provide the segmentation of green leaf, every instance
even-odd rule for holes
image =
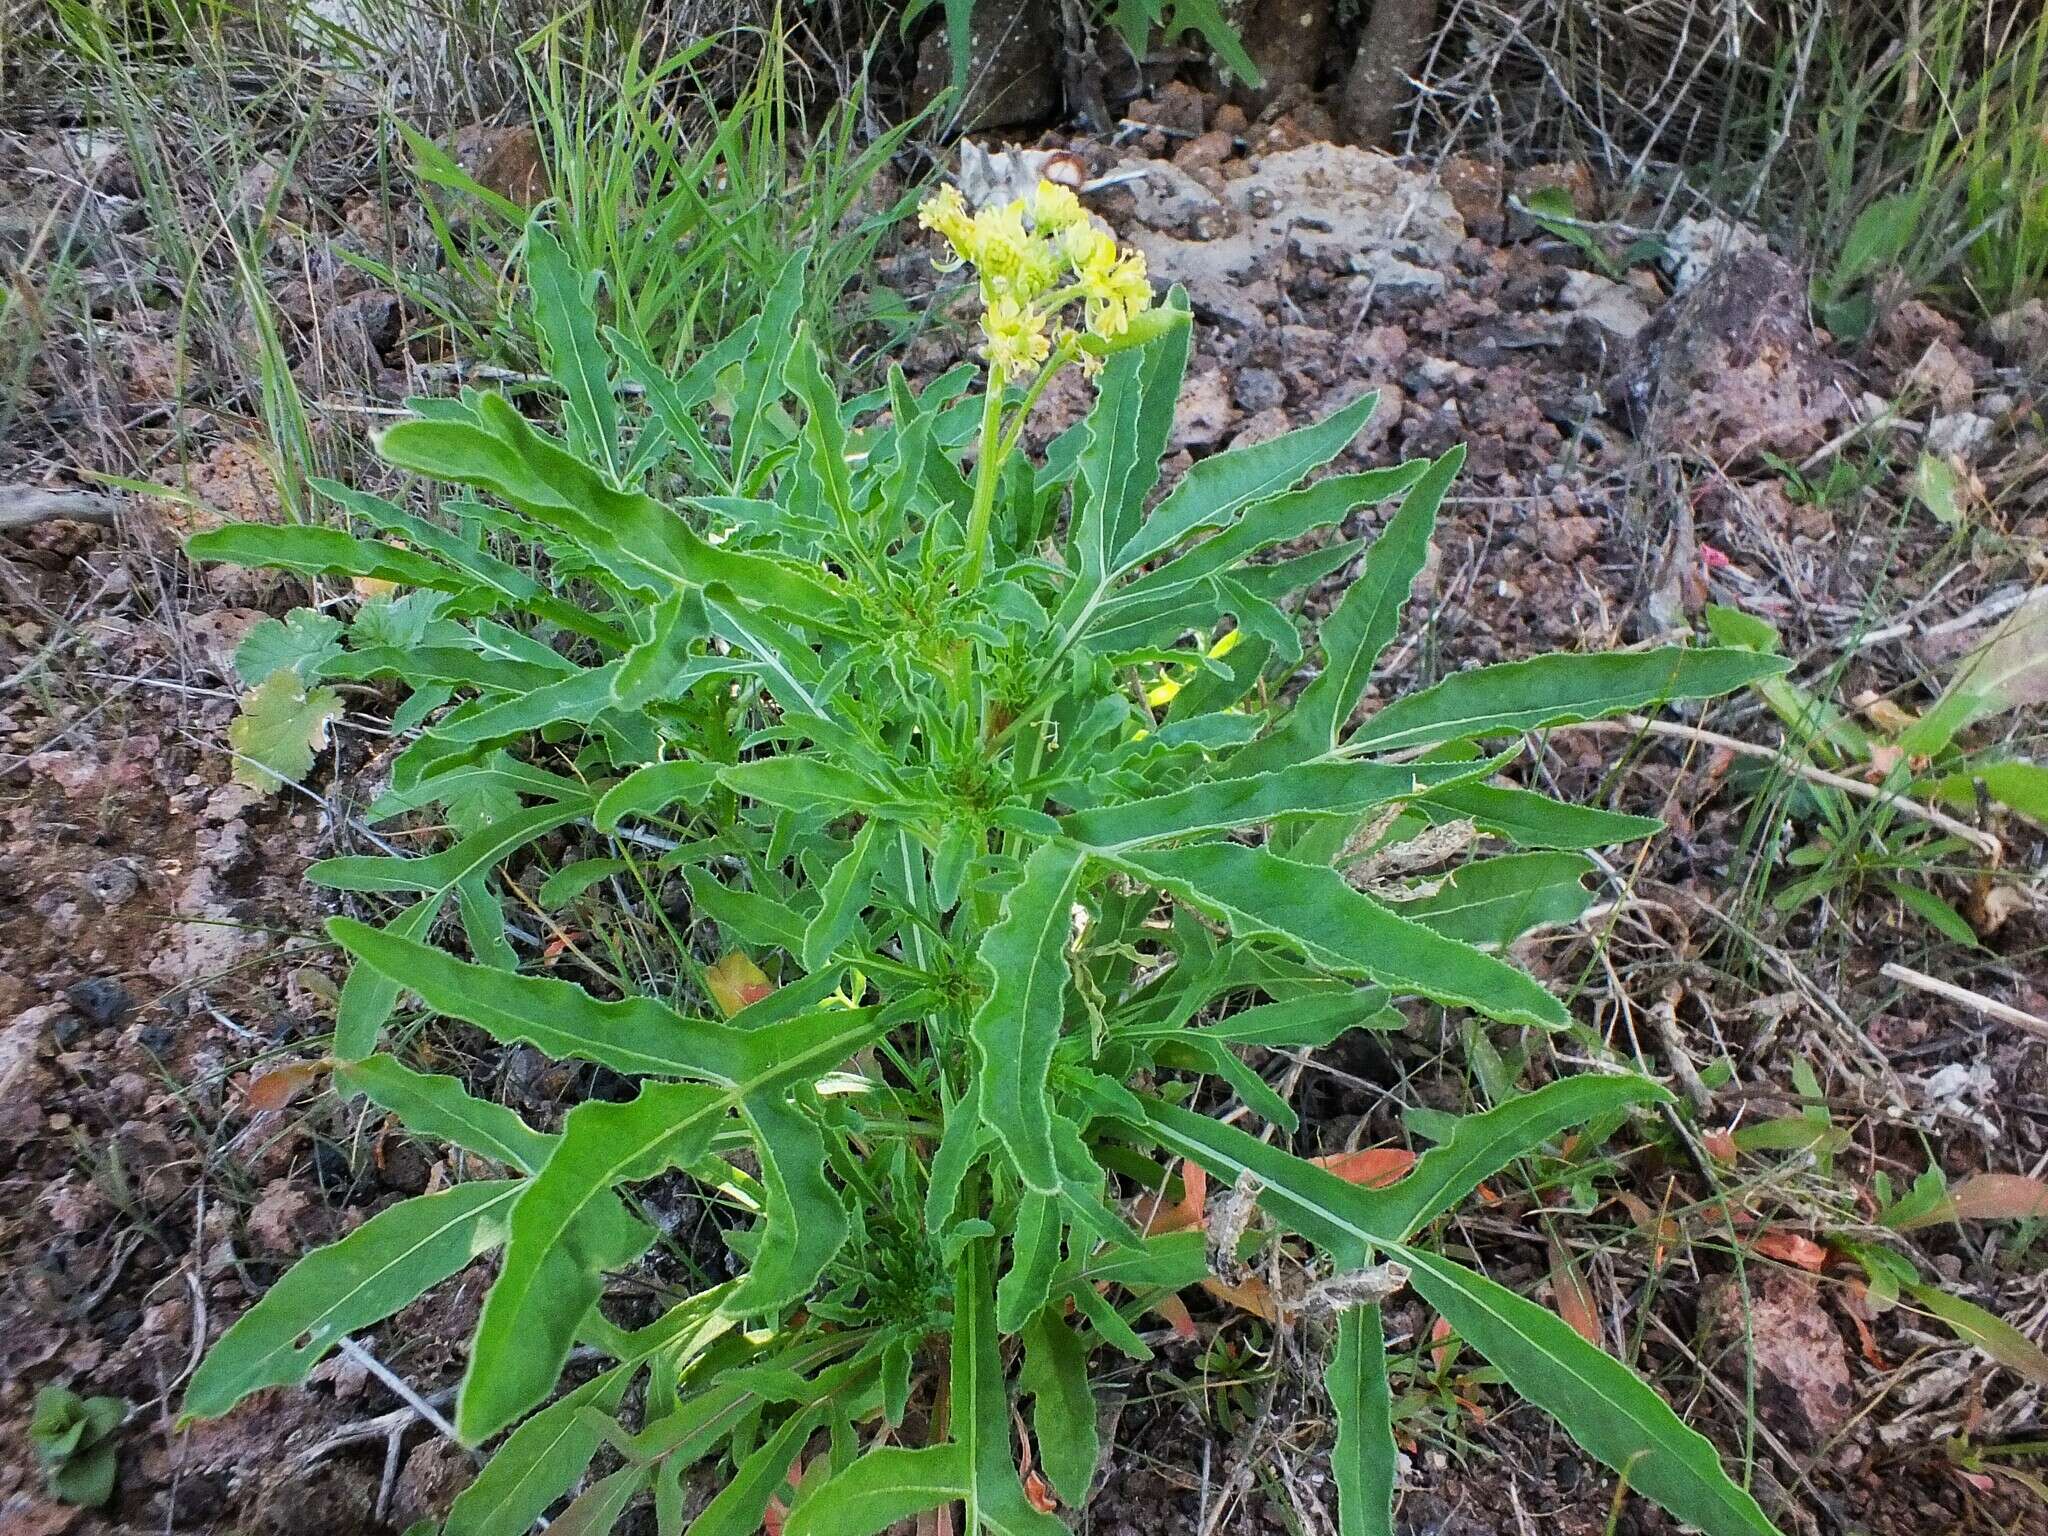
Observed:
[[[635,771],[600,797],[592,817],[599,831],[610,833],[629,816],[648,818],[660,814],[677,801],[699,803],[717,779],[717,765],[695,760],[679,760],[650,764]]]
[[[512,1211],[503,1266],[484,1303],[457,1404],[456,1427],[466,1444],[478,1444],[539,1403],[553,1387],[584,1318],[602,1291],[603,1271],[632,1262],[655,1236],[630,1218],[611,1188],[702,1158],[733,1107],[730,1095],[709,1086],[647,1082],[634,1099],[621,1103],[585,1102],[568,1113],[559,1143],[542,1169],[524,1184]]]
[[[188,538],[185,551],[195,563],[221,563],[282,569],[307,576],[331,575],[366,578],[454,593],[474,591],[472,581],[431,559],[391,545],[359,539],[335,529],[305,525],[233,524]]]
[[[1356,814],[1418,794],[1433,786],[1496,772],[1504,759],[1481,763],[1433,763],[1406,765],[1375,763],[1304,763],[1250,776],[1214,780],[1162,795],[1076,812],[1061,818],[1061,830],[1067,838],[1104,853],[1122,852],[1151,843],[1257,825],[1283,816]]]
[[[456,1498],[445,1521],[444,1536],[524,1536],[536,1520],[583,1475],[603,1441],[600,1414],[616,1411],[632,1381],[633,1370],[621,1365],[596,1376],[525,1420],[508,1436],[478,1475]]]
[[[784,1536],[872,1536],[927,1510],[968,1498],[972,1478],[969,1447],[958,1441],[914,1449],[891,1445],[868,1451],[797,1504],[784,1524]]]
[[[604,1536],[611,1531],[629,1503],[645,1486],[651,1476],[647,1467],[627,1466],[614,1471],[585,1490],[558,1516],[549,1523],[548,1530],[556,1536]]]
[[[1351,1307],[1338,1315],[1336,1347],[1326,1374],[1326,1385],[1335,1413],[1337,1431],[1331,1461],[1338,1492],[1339,1536],[1393,1536],[1392,1504],[1396,1488],[1396,1451],[1392,1426],[1392,1409],[1381,1310],[1377,1303]]]
[[[720,583],[804,620],[838,622],[844,602],[826,582],[779,560],[707,542],[671,509],[640,492],[620,490],[536,428],[498,395],[478,396],[478,422],[414,420],[389,428],[378,441],[381,453],[397,466],[492,492],[534,520],[569,537],[620,584],[664,600],[678,588]]]
[[[1072,845],[1044,844],[1026,862],[1022,879],[1005,900],[1000,920],[986,932],[977,957],[991,989],[969,1027],[978,1058],[978,1102],[982,1119],[1001,1141],[1027,1187],[1040,1194],[1059,1195],[1063,1186],[1054,1154],[1047,1077],[1065,1014],[1064,998],[1068,980],[1066,952],[1072,929],[1071,909],[1086,855]]]
[[[412,857],[372,855],[339,857],[318,861],[307,869],[308,880],[331,889],[358,892],[419,892],[430,896],[447,892],[462,881],[493,868],[505,856],[541,836],[588,813],[589,801],[578,799],[527,808],[466,837],[436,854]]]
[[[576,861],[552,873],[542,884],[537,894],[540,906],[552,911],[569,905],[595,886],[615,875],[625,872],[631,867],[626,860],[612,857],[595,857]]]
[[[289,667],[272,671],[261,684],[242,696],[240,712],[229,725],[228,738],[235,757],[232,775],[236,782],[265,793],[273,793],[287,782],[297,782],[311,770],[317,751],[325,745],[330,724],[344,714],[340,696],[329,688],[307,688]]]
[[[1336,746],[1343,729],[1367,689],[1375,662],[1396,633],[1414,581],[1425,564],[1440,502],[1465,458],[1460,446],[1434,461],[1405,497],[1400,508],[1372,544],[1360,574],[1322,624],[1319,639],[1325,653],[1324,669],[1305,688],[1277,732],[1238,755],[1233,767],[1246,773],[1324,756]]]
[[[1713,697],[1789,670],[1788,661],[1733,648],[1663,648],[1646,652],[1543,656],[1456,673],[1434,686],[1395,701],[1366,721],[1347,741],[1348,750],[1381,752],[1539,729],[1597,719],[1675,699]]]
[[[1479,829],[1529,849],[1579,850],[1611,846],[1638,840],[1663,830],[1658,819],[1563,803],[1527,789],[1480,783],[1464,783],[1430,791],[1416,799],[1415,806],[1433,821],[1470,820]]]
[[[1631,1486],[1713,1536],[1773,1536],[1773,1529],[1749,1495],[1727,1479],[1709,1442],[1681,1424],[1666,1403],[1624,1366],[1581,1338],[1555,1314],[1402,1239],[1422,1219],[1453,1204],[1481,1180],[1570,1121],[1594,1113],[1603,1094],[1627,1094],[1631,1100],[1667,1097],[1644,1079],[1579,1078],[1565,1081],[1460,1123],[1450,1142],[1426,1155],[1411,1175],[1387,1191],[1365,1191],[1208,1117],[1154,1102],[1146,1110],[1163,1143],[1230,1183],[1247,1173],[1262,1187],[1258,1201],[1277,1221],[1324,1249],[1342,1270],[1363,1266],[1377,1248],[1407,1266],[1417,1290],[1529,1400],[1553,1415],[1584,1448],[1628,1476]]]
[[[1019,1377],[1019,1392],[1033,1399],[1032,1423],[1039,1450],[1039,1459],[1054,1489],[1071,1508],[1085,1508],[1100,1454],[1096,1404],[1088,1384],[1088,1347],[1070,1326],[1048,1310],[1041,1312],[1023,1331],[1024,1362]]]
[[[864,823],[850,850],[842,855],[821,887],[821,904],[805,927],[800,955],[805,971],[819,971],[859,927],[861,913],[868,903],[884,846],[883,833],[886,823],[875,817]]]
[[[1408,1267],[1414,1289],[1526,1399],[1552,1416],[1587,1451],[1626,1476],[1629,1487],[1710,1536],[1779,1536],[1751,1494],[1728,1478],[1711,1443],[1679,1420],[1665,1400],[1620,1362],[1583,1339],[1555,1313],[1426,1250],[1396,1246],[1389,1253]]]
[[[1060,1244],[1064,1229],[1063,1211],[1057,1197],[1028,1192],[1020,1199],[1011,1240],[1011,1264],[997,1285],[997,1327],[1005,1334],[1018,1332],[1047,1302],[1054,1273],[1060,1261]]]
[[[2048,1355],[2016,1328],[1981,1307],[1937,1287],[1918,1283],[1902,1283],[1901,1289],[1964,1342],[2038,1386],[2048,1385]]]
[[[252,626],[236,649],[233,663],[245,687],[255,688],[279,670],[288,670],[304,682],[318,676],[320,665],[342,652],[339,640],[342,628],[338,620],[312,609],[295,609],[282,621],[267,617]]]
[[[1128,570],[1161,553],[1198,530],[1219,526],[1252,502],[1286,490],[1337,455],[1356,437],[1378,402],[1370,392],[1317,423],[1249,447],[1230,449],[1195,464],[1152,512],[1142,528],[1116,552],[1112,569],[1117,572]]]
[[[430,946],[344,918],[332,918],[326,928],[334,940],[369,965],[417,994],[430,1010],[477,1025],[503,1044],[532,1044],[553,1057],[589,1060],[627,1076],[679,1076],[710,1082],[743,1095],[822,1077],[875,1037],[882,1027],[878,1010],[824,1009],[749,1030],[709,1019],[686,1017],[646,996],[601,1002],[574,984],[553,978],[519,975],[459,960]]]
[[[955,1437],[966,1450],[970,1479],[964,1500],[966,1514],[963,1536],[986,1527],[1002,1536],[1068,1536],[1062,1522],[1033,1508],[1024,1495],[1011,1435],[1012,1411],[1004,1378],[994,1314],[992,1272],[993,1239],[983,1238],[968,1244],[957,1269],[954,1290],[954,1327],[951,1360],[951,1407]]]
[[[1428,1222],[1454,1208],[1481,1183],[1567,1129],[1634,1103],[1667,1102],[1670,1096],[1660,1086],[1640,1077],[1581,1075],[1514,1098],[1486,1113],[1458,1118],[1442,1143],[1425,1153],[1408,1176],[1383,1189],[1363,1189],[1220,1122],[1163,1103],[1147,1102],[1146,1115],[1167,1146],[1233,1185],[1246,1172],[1264,1186],[1261,1202],[1277,1219],[1325,1249],[1344,1269],[1364,1266],[1372,1247],[1406,1240]]]
[[[600,275],[579,273],[552,232],[536,219],[528,224],[525,237],[528,275],[533,290],[534,314],[551,374],[564,391],[564,419],[572,449],[602,466],[616,480],[619,470],[617,409],[605,353],[599,342],[595,300]]]
[[[1236,938],[1272,938],[1341,974],[1355,975],[1453,1005],[1470,1007],[1505,1022],[1552,1027],[1569,1022],[1564,1008],[1529,976],[1456,940],[1445,938],[1352,888],[1332,868],[1293,863],[1260,849],[1222,843],[1117,856],[1114,863],[1228,925]]]
[[[689,1527],[687,1536],[754,1536],[760,1529],[767,1504],[786,1484],[791,1465],[824,1414],[821,1406],[791,1414],[765,1441],[739,1463],[728,1480]]]
[[[1976,805],[1976,784],[1981,781],[1985,794],[2038,824],[2048,826],[2048,766],[2016,759],[1996,762],[1973,763],[1964,771],[1946,776],[1931,786],[1936,797],[1947,803],[1970,809]]]
[[[1503,948],[1536,926],[1575,924],[1592,903],[1593,895],[1582,882],[1597,869],[1591,860],[1575,853],[1537,852],[1474,860],[1449,873],[1429,894],[1393,903],[1394,911],[1444,936],[1477,946]]]
[[[455,1077],[417,1073],[391,1056],[379,1054],[337,1067],[333,1077],[334,1090],[343,1097],[360,1094],[395,1116],[416,1136],[438,1139],[529,1174],[545,1163],[559,1138],[534,1130],[511,1108],[472,1097]]]
[[[262,1388],[302,1381],[342,1336],[385,1319],[502,1241],[510,1208],[526,1181],[479,1181],[407,1200],[382,1211],[344,1238],[301,1259],[214,1345],[187,1386],[180,1420],[220,1417],[247,1395]]]
[[[1076,581],[1061,609],[1060,620],[1074,634],[1083,627],[1113,573],[1112,554],[1135,534],[1145,499],[1157,482],[1190,346],[1190,328],[1183,326],[1154,346],[1120,354],[1106,362],[1098,381],[1096,405],[1086,419],[1086,438],[1076,467],[1082,490],[1075,498],[1067,557]],[[1177,289],[1167,299],[1168,307],[1187,310],[1186,296]]]

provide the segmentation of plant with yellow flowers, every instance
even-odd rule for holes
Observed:
[[[1475,668],[1352,719],[1396,624],[1461,455],[1317,478],[1365,424],[1373,398],[1159,484],[1190,340],[1184,296],[1154,302],[1143,268],[1057,187],[975,214],[942,192],[921,216],[980,287],[984,369],[842,400],[800,314],[801,257],[760,316],[678,376],[599,323],[595,291],[536,222],[526,240],[562,414],[559,435],[491,392],[425,402],[379,442],[387,461],[420,477],[404,504],[327,483],[340,527],[237,525],[194,538],[193,557],[282,566],[328,586],[332,602],[252,635],[236,662],[290,717],[241,734],[274,778],[307,774],[337,679],[399,692],[389,789],[371,814],[410,824],[374,852],[323,860],[308,875],[349,904],[327,929],[346,971],[325,1056],[335,1092],[448,1147],[456,1182],[388,1205],[286,1274],[217,1341],[184,1389],[185,1417],[213,1417],[260,1389],[304,1381],[330,1351],[444,1282],[487,1288],[451,1428],[494,1455],[447,1515],[447,1536],[520,1536],[540,1516],[599,1532],[644,1503],[664,1536],[750,1536],[779,1508],[784,1536],[864,1536],[949,1505],[963,1535],[1059,1536],[1096,1484],[1098,1364],[1150,1358],[1205,1283],[1328,1341],[1341,1531],[1389,1532],[1396,1465],[1382,1303],[1409,1290],[1642,1496],[1715,1536],[1770,1536],[1766,1515],[1649,1385],[1534,1302],[1447,1255],[1433,1233],[1482,1179],[1511,1191],[1562,1177],[1560,1138],[1577,1126],[1570,1178],[1596,1179],[1603,1139],[1635,1153],[1666,1139],[1671,1095],[1619,1068],[1499,1088],[1491,1109],[1451,1122],[1402,1182],[1367,1191],[1294,1152],[1293,1062],[1361,1028],[1401,1051],[1404,1024],[1440,1013],[1535,1039],[1574,1027],[1564,1002],[1502,956],[1527,926],[1575,920],[1593,898],[1588,849],[1649,834],[1657,824],[1506,784],[1523,732],[1732,689],[1784,666],[1749,650],[1662,649]],[[589,1095],[541,1121],[487,1096],[494,1050],[518,1045],[578,1063]],[[1469,830],[1449,866],[1410,888],[1347,878],[1354,862],[1448,822]],[[1098,401],[1036,461],[1018,446],[1032,400],[1069,363],[1094,372]],[[1288,597],[1358,562],[1310,648]],[[1340,531],[1362,505],[1399,498],[1369,545]],[[1566,1053],[1503,1053],[1552,1066],[1603,1050],[1590,1030]],[[1203,1233],[1208,1177],[1241,1194]]]

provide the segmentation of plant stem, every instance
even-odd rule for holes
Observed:
[[[993,363],[989,370],[985,394],[974,496],[965,537],[967,564],[961,585],[963,591],[971,589],[978,583],[987,542],[997,480],[1002,458],[1000,439],[1002,386]]]

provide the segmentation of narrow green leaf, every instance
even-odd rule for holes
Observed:
[[[1009,1394],[1004,1379],[995,1320],[992,1272],[993,1239],[981,1238],[967,1245],[956,1272],[954,1295],[954,1329],[951,1358],[951,1405],[955,1437],[966,1450],[970,1480],[965,1499],[966,1520],[963,1535],[986,1527],[1002,1536],[1068,1536],[1062,1522],[1033,1508],[1024,1495],[1011,1433],[1012,1417]]]
[[[1045,1305],[1060,1256],[1060,1243],[1064,1228],[1063,1208],[1057,1197],[1028,1192],[1021,1198],[1011,1242],[1011,1262],[997,1286],[997,1327],[1005,1334],[1018,1332],[1031,1317]]]
[[[1234,777],[1201,783],[1162,795],[1075,812],[1060,819],[1063,835],[1096,850],[1114,853],[1157,842],[1261,824],[1284,816],[1357,814],[1417,794],[1432,786],[1497,772],[1501,760],[1484,763],[1303,763],[1248,777]]]
[[[1470,1007],[1501,1021],[1551,1027],[1569,1022],[1564,1008],[1532,978],[1453,939],[1445,938],[1352,888],[1330,867],[1298,864],[1265,851],[1227,842],[1117,856],[1115,861],[1128,872],[1228,924],[1236,938],[1273,938],[1340,973],[1360,976],[1445,1003]]]
[[[699,803],[717,779],[717,765],[697,760],[675,760],[648,765],[634,771],[603,795],[596,804],[593,819],[599,831],[610,833],[629,816],[647,818],[658,815],[677,802]]]
[[[617,479],[619,443],[617,410],[605,352],[599,342],[595,298],[599,275],[579,272],[553,233],[537,219],[528,224],[525,240],[536,321],[551,374],[564,391],[564,419],[571,446]]]
[[[345,856],[318,861],[307,870],[307,879],[326,888],[357,892],[418,892],[430,895],[443,894],[470,876],[489,870],[510,853],[550,831],[576,819],[590,810],[588,800],[573,800],[526,808],[435,854],[418,857],[380,856]]]
[[[1669,647],[1642,652],[1583,655],[1552,654],[1459,672],[1432,687],[1396,700],[1366,721],[1345,743],[1351,751],[1381,752],[1547,728],[1596,719],[1673,700],[1717,696],[1789,670],[1789,661],[1738,649]]]
[[[1054,1152],[1046,1079],[1065,1014],[1064,996],[1068,981],[1066,951],[1072,927],[1071,909],[1086,855],[1071,845],[1047,842],[1027,860],[1022,879],[1005,900],[1000,920],[987,931],[977,956],[991,989],[969,1025],[978,1058],[978,1101],[982,1119],[1000,1139],[1026,1185],[1039,1194],[1055,1195],[1063,1188]]]
[[[1477,828],[1529,849],[1581,850],[1618,845],[1654,835],[1664,828],[1660,820],[1560,802],[1538,793],[1514,787],[1473,782],[1432,790],[1417,798],[1415,806],[1433,821],[1471,820]]]
[[[1240,753],[1232,771],[1253,772],[1320,757],[1331,751],[1368,687],[1373,666],[1395,634],[1414,581],[1425,564],[1441,500],[1462,465],[1465,451],[1457,446],[1433,462],[1406,495],[1399,509],[1370,547],[1360,574],[1322,624],[1319,639],[1325,654],[1324,668],[1305,688],[1276,733]]]
[[[1067,1323],[1047,1310],[1033,1319],[1023,1332],[1024,1362],[1019,1378],[1020,1393],[1033,1399],[1032,1422],[1042,1466],[1061,1499],[1073,1509],[1085,1508],[1100,1454],[1096,1405],[1089,1387],[1087,1346]]]
[[[1592,903],[1593,893],[1582,883],[1596,868],[1592,861],[1574,852],[1536,852],[1473,860],[1450,873],[1428,894],[1391,903],[1394,911],[1446,937],[1477,946],[1502,949],[1536,926],[1575,924]]]
[[[753,1259],[730,1304],[736,1312],[751,1314],[775,1312],[796,1302],[809,1292],[847,1239],[849,1227],[843,1203],[825,1176],[826,1154],[822,1136],[811,1118],[785,1097],[766,1091],[749,1095],[740,1105],[754,1134],[765,1193],[762,1224],[755,1233]]]
[[[523,1536],[540,1516],[583,1475],[604,1439],[597,1415],[616,1411],[632,1381],[633,1369],[621,1365],[596,1376],[525,1420],[502,1444],[473,1481],[453,1501],[442,1536]]]
[[[530,1174],[547,1161],[559,1138],[532,1129],[510,1108],[471,1096],[456,1077],[417,1073],[389,1055],[379,1054],[341,1066],[333,1074],[334,1089],[344,1097],[360,1093],[381,1108],[393,1114],[415,1135],[444,1141]]]
[[[1342,451],[1357,435],[1376,406],[1377,395],[1369,393],[1318,422],[1253,446],[1231,449],[1196,463],[1152,512],[1142,528],[1115,553],[1114,570],[1123,572],[1165,551],[1193,532],[1221,525],[1254,501],[1286,490]]]
[[[457,1406],[456,1427],[466,1443],[475,1444],[495,1433],[542,1400],[554,1385],[583,1318],[601,1294],[603,1271],[629,1263],[652,1241],[653,1232],[630,1219],[612,1191],[614,1185],[647,1179],[675,1164],[688,1164],[703,1156],[733,1106],[730,1094],[705,1085],[646,1082],[636,1097],[623,1103],[587,1102],[570,1111],[559,1143],[545,1166],[524,1185],[511,1217],[505,1259],[483,1307]]]
[[[820,889],[821,903],[805,927],[800,958],[807,972],[821,969],[859,927],[862,910],[867,906],[884,845],[883,830],[886,824],[877,817],[865,821],[850,850],[839,859]]]
[[[1966,1343],[2037,1386],[2048,1386],[2048,1354],[2012,1325],[1983,1308],[1935,1286],[1906,1282],[1900,1288]]]
[[[213,1346],[186,1388],[181,1419],[217,1418],[255,1390],[302,1381],[342,1336],[385,1319],[502,1241],[511,1204],[525,1187],[525,1181],[478,1181],[401,1202],[378,1214],[344,1238],[301,1259]]]
[[[1396,1487],[1397,1460],[1392,1425],[1392,1409],[1381,1310],[1376,1303],[1349,1308],[1338,1316],[1336,1347],[1325,1379],[1335,1413],[1337,1429],[1331,1467],[1338,1489],[1339,1536],[1394,1536],[1392,1505]]]
[[[1427,1250],[1394,1246],[1389,1253],[1409,1268],[1413,1287],[1461,1336],[1499,1371],[1518,1394],[1553,1417],[1588,1452],[1626,1476],[1629,1487],[1710,1536],[1780,1536],[1751,1494],[1728,1478],[1710,1441],[1683,1424],[1662,1397],[1620,1362],[1583,1339],[1555,1313]]]
[[[872,1536],[925,1511],[967,1498],[971,1480],[968,1446],[956,1441],[917,1449],[889,1445],[867,1452],[796,1505],[784,1525],[784,1536]]]

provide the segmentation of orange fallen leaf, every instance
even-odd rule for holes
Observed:
[[[1701,1138],[1702,1144],[1711,1157],[1718,1161],[1731,1163],[1737,1160],[1738,1149],[1731,1133],[1726,1131],[1705,1132]]]
[[[705,980],[721,1013],[729,1018],[771,994],[776,988],[745,952],[735,950],[718,959],[705,971]]]
[[[251,1080],[244,1092],[244,1106],[252,1112],[282,1110],[302,1091],[329,1070],[331,1062],[323,1061],[308,1063],[296,1063],[269,1071]]]
[[[1820,1244],[1800,1234],[1775,1229],[1761,1233],[1751,1241],[1752,1251],[1762,1256],[1816,1273],[1825,1267],[1829,1258],[1828,1250]]]
[[[1841,1309],[1850,1320],[1858,1336],[1860,1351],[1867,1362],[1880,1371],[1888,1371],[1892,1368],[1879,1349],[1869,1321],[1871,1315],[1866,1284],[1858,1280],[1849,1280],[1845,1284],[1841,1299]]]
[[[1183,1161],[1181,1168],[1183,1195],[1180,1201],[1172,1205],[1164,1205],[1163,1193],[1154,1200],[1141,1202],[1153,1210],[1144,1225],[1144,1235],[1149,1237],[1205,1227],[1207,1180],[1206,1169],[1189,1161]]]
[[[1191,1341],[1198,1337],[1196,1328],[1188,1309],[1178,1296],[1164,1296],[1154,1304],[1153,1310],[1170,1325],[1177,1336],[1186,1341]]]
[[[1415,1153],[1401,1148],[1371,1148],[1311,1159],[1314,1163],[1349,1183],[1375,1189],[1388,1187],[1412,1169],[1416,1160]]]
[[[1649,1205],[1639,1197],[1627,1191],[1618,1191],[1614,1198],[1628,1213],[1634,1225],[1652,1240],[1652,1264],[1660,1268],[1664,1263],[1668,1248],[1677,1242],[1680,1233],[1676,1221],[1662,1212],[1653,1212]]]
[[[1035,1468],[1024,1474],[1023,1485],[1025,1494],[1032,1507],[1041,1513],[1050,1514],[1058,1508],[1058,1501],[1041,1475]]]
[[[2021,1174],[1984,1173],[1967,1178],[1950,1191],[1947,1205],[1958,1220],[2019,1220],[2048,1218],[2048,1185],[2038,1178]]]
[[[1249,1276],[1240,1284],[1231,1284],[1213,1275],[1204,1278],[1201,1283],[1207,1293],[1270,1323],[1278,1323],[1281,1310],[1263,1279],[1255,1275]]]
[[[1433,1346],[1432,1357],[1435,1368],[1440,1372],[1448,1368],[1450,1349],[1446,1342],[1452,1334],[1452,1328],[1447,1319],[1439,1315],[1431,1326],[1430,1339]]]
[[[1551,1277],[1556,1309],[1561,1318],[1591,1345],[1603,1347],[1603,1333],[1590,1287],[1569,1251],[1554,1240],[1549,1243],[1551,1262]]]

